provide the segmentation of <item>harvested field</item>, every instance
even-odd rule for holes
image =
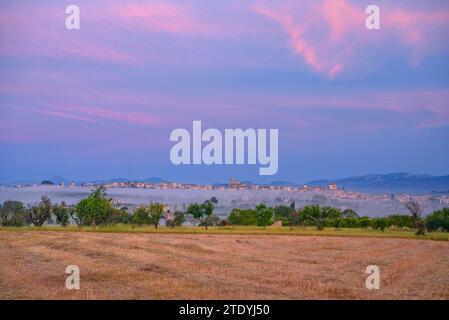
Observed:
[[[380,238],[260,235],[161,234],[36,231],[0,231],[0,299],[416,299],[449,299],[449,241],[436,241]],[[81,272],[81,290],[67,290],[65,286],[67,265],[78,265]],[[368,290],[365,286],[367,265],[378,265],[381,272],[381,290]]]

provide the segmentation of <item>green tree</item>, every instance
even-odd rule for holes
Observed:
[[[184,212],[177,210],[179,211],[175,211],[173,215],[173,218],[171,219],[166,220],[166,224],[167,226],[172,228],[180,226],[184,223],[185,219],[185,215]]]
[[[287,222],[290,229],[290,230],[294,229],[292,228],[299,225],[303,222],[303,215],[302,210],[298,211],[295,211],[291,213],[290,214]]]
[[[26,214],[25,216],[26,211],[24,206],[22,202],[9,200],[3,203],[3,205],[0,204],[0,225],[3,226],[18,226],[16,227],[23,226],[26,222]]]
[[[372,227],[375,229],[381,230],[383,233],[388,224],[387,220],[385,217],[381,217],[379,218],[375,218],[371,220]]]
[[[394,226],[401,227],[414,228],[415,224],[412,216],[408,215],[401,215],[398,214],[394,215],[390,215],[386,217],[387,219],[388,226]]]
[[[126,206],[119,209],[115,208],[111,208],[111,213],[108,220],[108,223],[113,224],[127,224],[129,223],[131,218]]]
[[[228,222],[233,225],[256,225],[256,215],[255,210],[251,209],[242,209],[234,208],[231,212],[228,218]]]
[[[67,207],[64,201],[62,201],[60,205],[55,204],[52,211],[56,218],[56,222],[62,226],[62,227],[66,227],[69,223],[70,215],[71,208]]]
[[[316,226],[318,230],[323,230],[327,223],[333,219],[337,219],[341,216],[339,210],[330,207],[326,207],[322,208],[318,205],[312,205],[306,206],[303,210],[304,218],[311,223]]]
[[[282,221],[283,226],[284,225],[287,225],[292,213],[296,212],[295,211],[295,209],[290,206],[281,205],[274,207],[274,220],[277,221]]]
[[[149,205],[148,209],[151,223],[157,228],[162,217],[164,213],[164,208],[166,207],[162,204],[158,203],[153,203]]]
[[[362,228],[366,228],[370,226],[370,218],[365,216],[359,219],[361,229]]]
[[[443,209],[432,212],[431,214],[426,217],[425,222],[426,228],[430,231],[443,230],[449,232],[449,208],[443,208]]]
[[[213,214],[214,206],[212,202],[210,201],[206,201],[206,202],[202,204],[194,203],[189,205],[186,211],[187,213],[200,222],[200,224],[205,226],[206,230],[208,229],[208,223],[210,222],[207,218]]]
[[[255,210],[255,214],[256,222],[258,226],[263,226],[265,230],[266,226],[273,224],[272,223],[272,219],[274,214],[274,210],[272,207],[268,207],[264,204],[260,204],[256,206]]]
[[[77,219],[82,225],[88,225],[93,226],[106,224],[109,220],[110,216],[112,212],[112,206],[106,194],[106,188],[103,186],[101,186],[91,192],[87,198],[81,200],[75,207]]]
[[[30,220],[33,224],[35,226],[40,227],[51,218],[52,213],[52,209],[53,207],[50,199],[46,196],[42,196],[40,201],[38,205],[34,205],[29,208],[28,212],[28,216]]]
[[[341,217],[344,218],[359,218],[358,214],[353,210],[351,209],[346,209],[341,212]]]
[[[132,218],[132,222],[140,226],[143,225],[147,225],[151,223],[150,214],[148,206],[139,206],[134,212]]]

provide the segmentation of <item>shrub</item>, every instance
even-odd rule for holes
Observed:
[[[387,218],[383,218],[384,217],[380,218],[375,218],[371,220],[371,226],[373,229],[377,229],[382,231],[383,232],[388,225],[387,220]]]
[[[397,214],[395,215],[391,215],[386,217],[388,226],[396,226],[399,228],[405,227],[412,228],[414,227],[414,221],[412,216],[408,215],[401,215]]]
[[[359,219],[360,227],[363,228],[368,228],[370,225],[370,218],[368,217],[362,217]]]
[[[436,211],[432,212],[431,214],[426,217],[425,222],[426,228],[430,231],[435,231],[440,229],[449,232],[449,208],[443,208],[443,209]]]
[[[130,223],[131,218],[130,215],[126,209],[126,207],[124,207],[120,209],[115,208],[111,208],[111,213],[108,219],[108,223],[111,224],[126,224]]]
[[[70,212],[71,208],[67,207],[64,201],[59,205],[55,204],[52,211],[56,218],[56,222],[62,226],[62,227],[66,227],[68,225],[70,216]]]

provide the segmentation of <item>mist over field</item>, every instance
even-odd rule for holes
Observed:
[[[218,203],[215,207],[215,213],[223,217],[228,215],[233,208],[252,208],[261,203],[273,206],[283,204],[290,205],[294,200],[297,209],[312,204],[318,204],[322,206],[329,206],[341,209],[351,208],[361,216],[365,215],[372,217],[384,216],[392,214],[408,214],[407,210],[401,202],[409,196],[405,194],[394,195],[386,194],[336,191],[292,191],[270,190],[237,190],[233,189],[215,190],[162,189],[115,188],[111,188],[107,190],[109,197],[115,200],[120,205],[127,206],[131,209],[140,204],[146,204],[152,202],[161,202],[183,210],[191,202],[203,202],[213,197],[218,198]],[[27,204],[33,204],[39,201],[42,195],[47,195],[54,202],[64,201],[71,206],[89,195],[93,188],[77,186],[71,187],[49,186],[40,185],[19,188],[15,187],[0,187],[0,202],[7,200],[17,200]],[[427,194],[417,196],[425,215],[448,205],[448,196]]]

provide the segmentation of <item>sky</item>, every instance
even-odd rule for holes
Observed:
[[[449,1],[318,0],[294,1],[224,0],[140,1],[28,0],[30,1],[0,1],[0,182],[5,182],[61,176],[68,180],[106,179],[120,177],[135,179],[158,177],[172,181],[202,183],[226,182],[231,177],[259,182],[282,180],[300,182],[324,178],[335,178],[376,173],[405,172],[441,175],[449,173]],[[173,165],[170,161],[170,132],[176,128],[192,129],[192,120],[201,120],[204,128],[275,128],[279,130],[279,169],[275,176],[259,176],[259,165]],[[365,26],[365,7],[372,4],[380,7],[380,30],[368,30]],[[65,9],[70,3],[80,7],[80,30],[67,30]]]

